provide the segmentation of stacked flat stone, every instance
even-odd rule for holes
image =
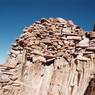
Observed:
[[[93,54],[95,50],[94,46],[95,46],[93,38],[92,40],[90,40],[89,33],[84,32],[78,25],[76,25],[70,20],[67,21],[61,18],[51,18],[47,19],[43,18],[39,21],[37,21],[32,25],[28,27],[25,27],[23,34],[18,38],[16,39],[16,43],[14,44],[12,44],[12,49],[10,51],[9,57],[11,57],[13,58],[10,58],[9,63],[13,63],[15,59],[16,60],[15,62],[18,63],[17,60],[18,62],[20,60],[18,56],[22,55],[23,51],[23,49],[26,49],[27,51],[27,61],[29,61],[33,63],[37,62],[41,62],[45,64],[46,64],[50,61],[52,61],[57,58],[62,57],[64,57],[69,61],[74,58],[78,58],[77,55],[81,54],[81,57],[85,55],[86,54]],[[89,59],[84,57],[83,59]]]
[[[61,75],[67,77],[67,74],[66,76],[63,74],[67,73],[66,74],[70,73],[67,70],[71,70],[70,72],[73,74],[78,74],[78,76],[76,75],[79,79],[82,72],[84,73],[82,74],[83,76],[85,72],[87,75],[88,73],[87,78],[89,74],[87,70],[90,72],[90,67],[93,72],[94,67],[91,63],[89,66],[85,66],[86,64],[93,62],[94,59],[95,61],[95,32],[86,32],[77,25],[76,25],[70,20],[65,20],[61,18],[51,18],[47,19],[43,18],[39,21],[37,21],[32,25],[28,27],[25,27],[22,34],[21,34],[19,38],[17,38],[15,43],[13,43],[7,60],[6,64],[0,65],[0,95],[30,95],[32,92],[31,88],[32,89],[31,85],[30,86],[31,90],[30,88],[31,93],[29,94],[20,94],[24,92],[24,91],[22,88],[26,87],[29,88],[27,84],[28,81],[30,84],[33,82],[32,79],[34,75],[34,81],[38,79],[40,76],[41,75],[42,78],[46,72],[46,76],[50,74],[51,76],[52,74],[52,72],[56,71],[56,75],[60,73],[56,70],[62,70],[61,73],[63,72],[63,69],[67,71]],[[37,74],[39,75],[38,78],[35,77],[36,75]],[[72,83],[74,80],[71,77],[70,81],[72,79]],[[55,67],[54,68],[52,67],[52,63]],[[78,64],[83,63],[85,64],[85,65],[81,64],[81,65]],[[84,70],[80,70],[81,67]],[[44,70],[46,69],[46,71],[44,74]],[[33,75],[31,78],[31,72]],[[71,83],[71,88],[73,87]],[[37,85],[34,85],[34,89],[35,87]],[[33,74],[32,72],[33,70],[34,72]],[[76,77],[74,79],[77,80]],[[59,79],[58,77],[58,81],[59,83]],[[39,70],[40,71],[40,75],[39,73]],[[89,61],[87,62],[86,62],[84,61]],[[74,73],[72,72],[73,70],[74,72]],[[51,79],[53,80],[52,82],[55,80]],[[67,66],[66,68],[64,67]],[[50,70],[51,72],[48,71]],[[92,72],[90,73],[93,74]],[[69,68],[68,66],[69,64]]]

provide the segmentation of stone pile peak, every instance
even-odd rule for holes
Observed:
[[[14,61],[15,60],[17,56],[23,53],[23,49],[25,49],[27,52],[27,60],[32,62],[34,63],[39,60],[40,61],[47,64],[48,60],[52,59],[54,60],[55,58],[64,57],[69,61],[74,58],[78,58],[77,55],[81,53],[82,53],[82,57],[84,57],[84,59],[88,59],[89,61],[89,58],[85,58],[84,54],[93,54],[95,51],[94,45],[95,46],[94,42],[95,38],[94,40],[95,33],[94,32],[88,33],[83,31],[83,29],[79,27],[80,26],[74,24],[71,20],[65,20],[61,18],[52,18],[44,19],[46,18],[41,18],[41,20],[37,21],[33,24],[28,27],[25,27],[24,31],[23,29],[23,34],[21,34],[19,38],[16,39],[16,43],[12,45],[12,50],[11,48],[9,56],[13,58],[10,58],[9,63],[13,63],[11,61],[14,57]],[[17,63],[16,60],[15,62]]]
[[[80,27],[70,20],[66,20],[62,18],[58,17],[59,18],[51,18],[45,19],[47,18],[42,18],[38,21],[37,21],[28,27],[23,28],[23,33],[17,38],[16,39],[15,43],[12,44],[8,58],[6,64],[2,65],[0,65],[0,95],[84,95],[89,83],[94,78],[95,70],[95,64],[94,66],[95,60],[95,31],[90,32],[86,32]]]

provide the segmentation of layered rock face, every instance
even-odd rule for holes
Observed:
[[[94,95],[94,88],[95,60],[95,32],[87,33],[83,31],[80,27],[76,25],[71,21],[69,20],[67,21],[61,18],[53,18],[45,19],[43,18],[39,21],[37,21],[32,25],[28,27],[25,27],[20,37],[16,39],[16,43],[12,44],[12,47],[9,54],[6,64],[2,65],[0,65],[0,95]]]

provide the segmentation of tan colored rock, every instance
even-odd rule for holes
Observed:
[[[28,30],[28,32],[32,33],[30,32],[34,31],[30,28]]]
[[[70,40],[81,40],[81,37],[79,36],[67,36],[67,39]]]
[[[67,32],[63,32],[62,35],[73,36],[79,36],[75,33],[68,32],[70,33]]]
[[[10,52],[11,53],[16,54],[16,55],[20,54],[20,51],[16,51],[11,49]]]
[[[43,56],[44,54],[39,50],[35,50],[35,49],[30,53],[33,54],[34,54]]]
[[[69,23],[72,27],[74,24],[72,20],[68,20],[68,25]]]
[[[16,75],[8,77],[11,79],[9,80],[16,81],[18,78],[18,76],[14,76]]]
[[[17,64],[11,63],[6,63],[8,64],[4,64],[4,67],[11,69],[12,67],[14,69],[16,65]]]
[[[56,19],[61,23],[65,23],[66,25],[67,21],[59,17]]]
[[[84,36],[83,40],[81,40],[78,44],[79,47],[88,47],[89,45],[89,38],[85,38]]]
[[[65,33],[70,34],[71,32],[69,28],[63,28],[62,31],[63,33],[64,31],[63,35]]]
[[[46,61],[45,57],[39,56],[34,56],[33,58],[33,62],[39,61],[42,62],[46,62]]]
[[[79,53],[76,58],[78,60],[89,61],[90,61],[90,58],[84,57],[82,53]]]
[[[40,41],[43,43],[51,43],[51,40],[49,39],[44,39]]]
[[[16,38],[16,43],[12,45],[12,49],[10,51],[6,64],[2,65],[0,65],[0,95],[94,95],[94,91],[89,91],[89,87],[94,90],[94,86],[92,88],[91,84],[92,80],[95,81],[95,80],[93,80],[95,73],[95,46],[94,42],[95,43],[94,39],[90,38],[89,37],[89,33],[85,33],[78,25],[76,25],[71,21],[67,21],[61,18],[51,18],[47,19],[43,18],[41,20],[36,22],[28,27],[25,28],[23,32],[17,40]]]
[[[88,47],[87,50],[94,51],[95,51],[95,47]]]

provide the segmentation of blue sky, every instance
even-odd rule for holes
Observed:
[[[22,29],[26,26],[28,26],[34,22],[35,21],[43,17],[47,17],[45,18],[52,17],[61,17],[66,19],[70,19],[74,21],[76,25],[77,24],[80,25],[83,29],[87,31],[91,31],[93,26],[94,23],[95,25],[95,0],[14,0],[0,0],[0,63],[4,63],[7,57],[8,52],[10,48],[11,43],[13,43],[18,36],[22,33]]]

